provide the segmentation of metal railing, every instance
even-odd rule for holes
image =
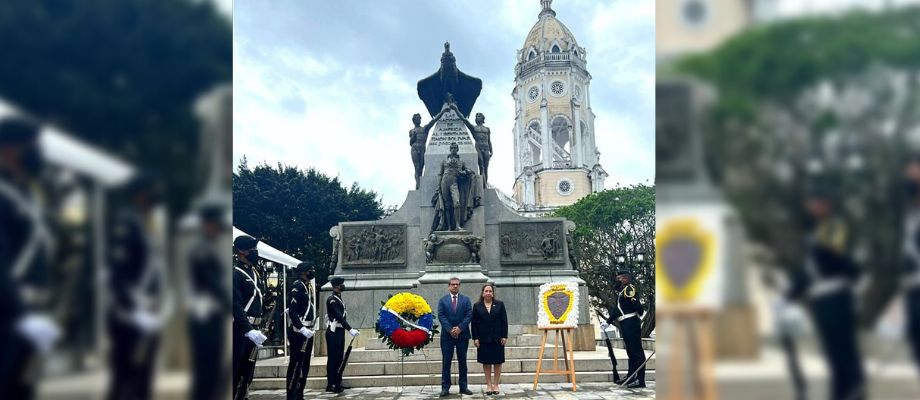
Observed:
[[[545,65],[557,65],[571,63],[582,69],[586,69],[586,62],[581,58],[576,56],[571,52],[562,52],[560,53],[544,53],[540,54],[533,59],[525,61],[519,64],[516,69],[518,74],[524,74],[532,72]]]

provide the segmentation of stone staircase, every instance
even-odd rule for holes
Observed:
[[[440,386],[441,356],[438,338],[421,351],[402,360],[398,351],[390,350],[378,339],[369,339],[366,348],[353,348],[343,379],[344,385],[352,387],[395,386]],[[523,334],[511,336],[505,352],[506,361],[503,367],[502,383],[533,383],[542,335]],[[598,347],[593,351],[576,351],[574,355],[577,382],[612,382],[611,364],[606,347]],[[258,361],[251,390],[278,390],[284,388],[287,365],[286,357]],[[313,357],[308,378],[308,389],[323,389],[326,384],[326,357]],[[470,385],[484,384],[484,378],[481,365],[475,362],[476,350],[471,341],[467,356],[468,377]],[[558,368],[552,368],[552,333],[548,339],[543,369],[565,369],[560,348]],[[624,349],[614,349],[620,375],[625,378],[628,363]],[[655,381],[655,357],[647,363],[646,381]],[[562,375],[541,375],[540,382],[565,382],[566,377]],[[457,364],[455,360],[452,367],[452,387],[457,388]]]

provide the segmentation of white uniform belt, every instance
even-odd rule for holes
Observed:
[[[636,317],[638,313],[634,312],[633,313],[629,313],[618,317],[617,320],[619,322],[632,317]]]
[[[845,279],[841,278],[832,278],[834,279],[825,280],[815,283],[809,290],[809,297],[815,298],[822,297],[838,292],[843,289],[847,288],[847,283]]]
[[[261,318],[259,317],[247,317],[248,322],[251,324],[256,325],[261,324]]]

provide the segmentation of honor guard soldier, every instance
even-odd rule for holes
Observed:
[[[345,334],[347,330],[352,337],[359,335],[359,331],[348,324],[346,306],[342,298],[342,293],[345,289],[345,280],[339,276],[330,280],[333,292],[326,301],[326,313],[325,317],[327,328],[325,335],[328,350],[327,365],[327,385],[325,391],[330,392],[340,393],[346,388],[342,386],[342,376],[338,373],[343,360],[345,346]]]
[[[166,312],[164,291],[166,265],[164,221],[158,219],[156,210],[160,203],[160,192],[157,181],[150,172],[138,172],[130,179],[125,189],[130,207],[118,214],[110,233],[109,262],[109,288],[112,298],[108,319],[108,327],[112,347],[110,354],[111,381],[109,399],[145,399],[151,397],[155,361],[160,335]]]
[[[49,283],[48,258],[52,241],[43,216],[42,195],[38,182],[43,164],[43,158],[38,145],[39,125],[19,116],[0,120],[0,261],[5,267],[0,273],[0,316],[3,340],[0,340],[0,398],[17,399],[34,399],[37,381],[33,375],[40,371],[39,355],[49,353],[60,332],[47,310]]]
[[[637,288],[630,281],[630,274],[626,271],[618,271],[615,278],[616,284],[614,288],[616,294],[615,305],[609,308],[608,313],[609,317],[607,321],[601,324],[601,329],[605,330],[612,323],[617,322],[623,338],[628,358],[628,372],[627,377],[628,381],[618,382],[618,384],[624,384],[629,388],[640,388],[645,387],[645,369],[642,365],[645,361],[645,356],[641,341],[641,318],[644,313],[643,307],[640,303]]]
[[[905,221],[902,246],[904,259],[904,267],[903,286],[905,294],[904,302],[907,313],[906,319],[907,327],[907,338],[912,347],[915,362],[920,366],[920,154],[914,154],[909,158],[905,171],[905,179],[904,183],[908,202],[908,206]]]
[[[793,273],[788,297],[805,303],[809,309],[829,367],[832,399],[860,400],[865,398],[865,377],[858,345],[856,305],[853,290],[857,283],[860,272],[848,253],[847,229],[842,220],[836,216],[833,189],[826,185],[816,184],[809,190],[805,204],[809,232],[806,241],[806,255],[805,266]]]
[[[287,400],[302,400],[308,376],[313,348],[314,325],[316,317],[315,292],[313,285],[313,280],[315,276],[315,270],[311,263],[299,263],[296,269],[298,278],[294,283],[290,293],[290,305],[288,309],[288,314],[290,321],[288,336],[290,344],[290,359],[287,374]]]
[[[226,276],[229,268],[229,260],[226,256],[226,241],[222,244],[220,238],[227,228],[224,220],[225,208],[218,204],[206,204],[201,207],[198,214],[200,221],[200,238],[189,253],[188,327],[189,331],[193,366],[191,396],[192,400],[214,400],[226,398],[226,389],[229,385],[227,378],[230,369],[225,354],[225,329],[231,301]]]
[[[251,236],[241,235],[234,240],[233,246],[236,257],[233,274],[233,370],[233,395],[235,400],[242,400],[247,398],[249,385],[254,372],[258,348],[262,346],[267,337],[260,329],[262,313],[262,295],[264,286],[256,265],[259,259],[257,248],[258,241]]]

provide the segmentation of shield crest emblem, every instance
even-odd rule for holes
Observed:
[[[695,301],[699,295],[704,282],[710,274],[713,267],[714,257],[714,235],[701,227],[692,219],[680,219],[666,222],[657,234],[656,241],[656,273],[658,277],[657,281],[662,290],[662,294],[667,301],[682,303]]]
[[[554,285],[544,293],[542,304],[545,311],[548,317],[550,324],[564,324],[566,321],[572,309],[574,302],[574,293],[569,289],[567,285],[562,284],[558,285]]]

